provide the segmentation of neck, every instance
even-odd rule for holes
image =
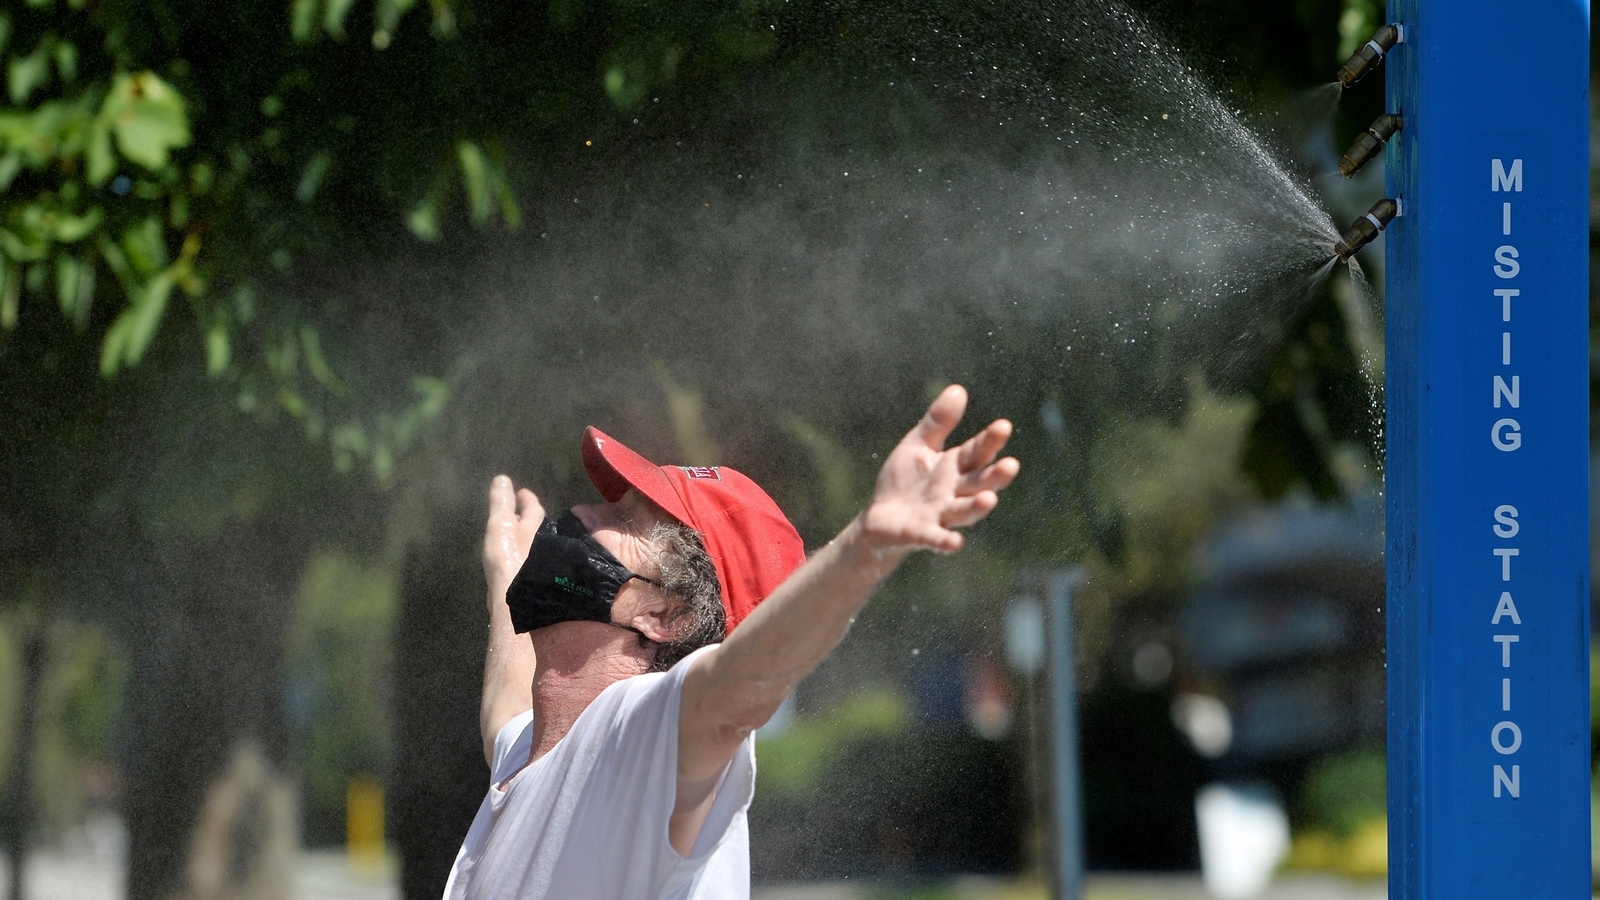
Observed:
[[[565,736],[582,713],[604,689],[617,682],[649,671],[651,651],[640,648],[635,632],[595,622],[566,622],[531,632],[537,660],[532,688],[534,728],[530,761],[543,756]]]

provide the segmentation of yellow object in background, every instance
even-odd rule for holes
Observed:
[[[347,849],[349,864],[353,870],[377,874],[383,871],[385,862],[384,819],[384,793],[382,783],[370,776],[363,775],[352,778],[347,787]]]
[[[1312,829],[1298,834],[1294,837],[1286,863],[1287,868],[1314,871],[1335,871],[1352,878],[1361,879],[1381,879],[1387,875],[1387,818],[1379,816],[1363,821],[1348,836],[1341,838],[1326,829]]]

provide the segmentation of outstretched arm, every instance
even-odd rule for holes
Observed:
[[[532,707],[532,685],[536,656],[528,636],[515,634],[506,602],[506,591],[527,557],[535,533],[545,513],[534,492],[526,489],[513,491],[512,481],[502,474],[492,481],[489,493],[489,508],[483,550],[489,625],[480,716],[480,727],[486,761],[492,766],[495,737],[508,721]]]
[[[743,738],[767,722],[798,681],[820,663],[840,640],[873,589],[912,551],[923,549],[952,554],[963,545],[959,528],[979,522],[999,503],[997,494],[1015,478],[1020,464],[1013,458],[996,459],[1013,430],[1009,421],[997,420],[957,447],[944,450],[944,444],[964,414],[968,395],[954,384],[944,390],[883,463],[870,504],[841,533],[782,584],[722,644],[696,658],[684,680],[679,730],[678,792],[669,836],[675,849],[688,854],[708,812],[716,782]]]

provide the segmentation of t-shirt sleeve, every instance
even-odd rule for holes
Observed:
[[[754,734],[748,736],[735,752],[718,785],[711,809],[689,857],[690,861],[705,858],[724,839],[736,817],[745,812],[752,801],[755,784],[755,767]]]
[[[511,777],[528,761],[530,754],[533,713],[529,709],[509,720],[497,734],[494,744],[490,783],[496,785]]]
[[[754,790],[754,761],[753,738],[740,745],[722,776],[709,813],[689,857],[678,854],[670,844],[668,829],[676,798],[678,732],[683,680],[691,661],[701,650],[684,659],[663,675],[630,679],[607,741],[615,779],[609,790],[614,843],[609,846],[629,846],[644,857],[637,861],[658,874],[651,888],[655,896],[671,896],[699,874],[714,850],[737,831],[742,836],[742,815],[749,805]]]

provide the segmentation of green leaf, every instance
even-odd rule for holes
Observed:
[[[122,311],[108,328],[102,344],[101,372],[104,377],[114,376],[124,365],[133,366],[141,360],[155,334],[168,302],[176,278],[172,270],[162,272],[135,291],[128,306]]]
[[[107,235],[103,233],[98,236],[97,243],[102,256],[111,270],[118,278],[125,288],[131,291],[131,281],[133,274],[127,259],[120,246]]]
[[[86,154],[87,160],[87,179],[90,185],[97,187],[104,184],[114,172],[116,167],[112,149],[110,125],[104,116],[98,116],[89,126]]]
[[[82,260],[78,260],[77,295],[73,303],[72,322],[74,329],[81,334],[87,330],[92,306],[97,278],[97,270],[91,249]]]
[[[323,29],[330,35],[338,39],[345,38],[344,21],[353,3],[353,0],[327,0],[323,13]]]
[[[16,262],[35,262],[46,257],[48,250],[47,244],[30,236],[25,238],[8,229],[0,229],[0,251]]]
[[[56,44],[53,54],[58,74],[63,82],[70,82],[76,79],[78,58],[77,49],[71,42],[61,41]]]
[[[203,196],[209,191],[215,178],[215,171],[211,165],[203,161],[191,167],[189,174],[190,189],[196,196]]]
[[[18,320],[19,306],[22,283],[22,274],[13,263],[0,264],[0,329],[9,331],[15,328]]]
[[[388,47],[397,28],[399,20],[414,4],[416,0],[378,0],[374,11],[375,21],[373,43],[374,47],[381,50]]]
[[[231,341],[226,324],[218,322],[209,329],[206,336],[207,366],[207,376],[216,377],[226,371],[231,359]]]
[[[430,4],[433,14],[433,32],[435,37],[445,38],[454,36],[456,32],[456,22],[454,12],[451,5],[451,0],[430,0]]]
[[[373,453],[371,465],[375,476],[381,481],[385,481],[393,474],[394,464],[394,454],[386,442],[380,442]]]
[[[291,4],[291,33],[294,40],[298,42],[306,42],[314,36],[316,12],[318,4],[317,0],[294,0]]]
[[[136,365],[141,359],[153,338],[167,305],[174,283],[171,271],[161,273],[148,283],[136,301],[123,315],[131,315],[132,319],[126,336],[123,357],[128,365]]]
[[[117,374],[123,363],[128,333],[131,327],[133,309],[130,307],[119,314],[108,328],[102,341],[102,350],[100,364],[100,371],[103,377],[110,378]]]
[[[619,65],[614,65],[606,71],[603,82],[607,93],[618,107],[626,106],[625,99],[628,79],[623,67]]]
[[[36,47],[33,52],[25,56],[13,57],[8,66],[7,72],[9,95],[13,104],[22,105],[36,89],[45,85],[49,78],[51,57],[55,40],[53,36],[46,35]]]
[[[407,216],[407,227],[418,238],[427,242],[434,242],[440,237],[439,204],[437,196],[430,192]]]
[[[502,221],[509,230],[515,230],[520,226],[521,218],[520,210],[510,183],[505,173],[505,156],[502,148],[496,144],[489,146],[487,176],[489,185]]]
[[[320,346],[320,338],[317,331],[308,324],[300,329],[301,344],[304,351],[307,367],[314,378],[336,396],[344,397],[348,392],[346,385],[341,381],[328,364]]]
[[[0,12],[0,52],[4,51],[11,35],[12,27],[10,16]]]
[[[58,303],[64,315],[69,321],[75,318],[76,305],[80,295],[81,265],[68,254],[58,254],[55,263],[56,284]]]
[[[160,220],[151,215],[137,225],[129,227],[124,233],[121,244],[133,272],[138,275],[149,276],[165,268],[168,262],[168,255],[164,232]]]
[[[492,212],[491,195],[487,166],[480,148],[472,141],[463,141],[458,144],[457,151],[461,171],[468,202],[469,217],[475,227],[486,223]]]
[[[14,150],[0,157],[0,192],[7,190],[23,165],[21,155]]]
[[[1375,0],[1343,0],[1341,14],[1338,25],[1340,39],[1337,62],[1342,63],[1364,44],[1379,25],[1383,11],[1383,5]]]
[[[0,143],[9,147],[12,152],[23,154],[27,162],[35,167],[42,165],[53,154],[54,146],[53,136],[40,127],[40,116],[38,112],[30,113],[12,111],[0,113]]]
[[[502,175],[496,179],[496,194],[499,201],[499,210],[502,220],[509,230],[519,229],[521,222],[520,208],[508,180]]]
[[[289,388],[285,387],[278,390],[276,396],[280,406],[291,415],[297,418],[304,418],[307,411],[307,403],[296,393]]]
[[[440,413],[449,399],[450,391],[448,383],[439,377],[419,376],[412,379],[411,384],[412,390],[420,396],[416,408],[418,414],[424,419],[432,419]]]
[[[62,243],[74,243],[86,237],[99,227],[104,217],[103,208],[93,207],[87,212],[79,216],[62,215],[55,218],[53,228],[55,240]]]
[[[296,198],[302,203],[310,203],[314,199],[331,163],[331,154],[323,150],[317,152],[307,164],[303,170],[296,189]]]
[[[293,377],[298,365],[298,344],[291,335],[284,335],[284,339],[275,346],[267,346],[265,354],[269,370],[281,381],[287,381]]]
[[[183,97],[152,72],[117,75],[100,112],[110,123],[119,151],[129,159],[152,170],[165,166],[171,149],[187,146],[192,140]]]
[[[334,453],[336,469],[342,473],[347,473],[353,469],[355,460],[366,455],[368,451],[368,444],[365,432],[360,423],[349,423],[334,427],[330,435],[330,443]]]
[[[169,207],[168,224],[176,230],[182,230],[188,225],[190,209],[188,196],[180,191],[169,195],[170,206]]]

